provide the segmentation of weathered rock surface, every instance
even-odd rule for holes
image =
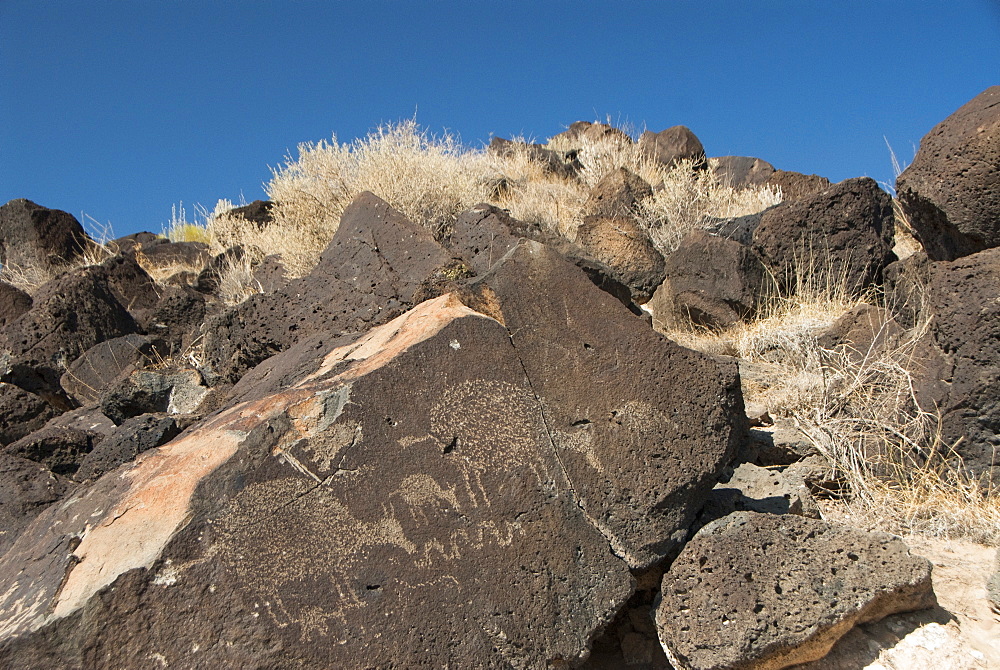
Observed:
[[[0,557],[10,548],[20,533],[41,511],[64,495],[71,486],[66,480],[54,474],[41,464],[25,459],[0,452]]]
[[[624,168],[620,168],[610,172],[594,186],[581,210],[581,216],[585,221],[588,217],[601,218],[633,217],[640,203],[653,195],[652,188],[643,179]]]
[[[47,403],[38,396],[11,384],[0,383],[0,445],[7,445],[44,426],[57,412]]]
[[[392,319],[410,307],[423,284],[452,265],[452,256],[435,242],[429,232],[414,224],[373,194],[366,192],[358,196],[344,212],[336,234],[313,271],[272,294],[258,295],[208,321],[203,329],[208,366],[214,373],[233,383],[249,369],[308,335],[325,331],[333,333],[357,332]]]
[[[122,375],[143,367],[149,363],[166,358],[169,354],[166,344],[162,341],[133,333],[121,337],[113,338],[97,344],[90,348],[68,366],[60,381],[62,388],[81,405],[85,405],[97,402]]]
[[[742,156],[725,156],[708,158],[709,166],[721,185],[737,188],[744,188],[750,186],[761,186],[767,184],[768,180],[775,172],[775,168],[769,163],[758,158]]]
[[[753,234],[753,249],[770,269],[783,292],[794,289],[796,274],[815,281],[817,277],[834,282],[843,282],[847,290],[857,292],[882,282],[883,268],[895,259],[893,252],[894,222],[890,197],[871,178],[857,178],[843,181],[811,197],[783,203],[764,212]]]
[[[249,204],[233,208],[225,214],[230,217],[242,219],[254,223],[263,228],[273,222],[273,213],[272,215],[273,204],[271,201],[255,200]]]
[[[141,453],[166,443],[178,435],[182,429],[175,417],[158,414],[144,414],[126,420],[104,439],[95,445],[82,459],[74,477],[78,481],[82,481],[95,479],[123,464],[131,462]]]
[[[212,258],[207,244],[200,242],[169,242],[142,249],[143,262],[146,267],[152,268],[160,273],[164,273],[172,269],[179,270],[192,270],[196,273]]]
[[[28,311],[31,307],[33,302],[29,294],[8,283],[0,281],[0,328],[6,327],[8,323],[11,323]]]
[[[728,478],[716,485],[708,502],[700,515],[699,524],[704,524],[737,511],[749,511],[776,515],[791,514],[817,519],[821,518],[820,511],[803,478],[793,470],[782,471],[757,466],[750,463],[744,463],[736,467]]]
[[[890,614],[927,608],[936,604],[931,585],[931,564],[925,559],[911,555],[902,540],[887,534],[872,534],[797,516],[737,512],[705,526],[684,548],[662,579],[662,599],[655,615],[661,641],[673,666],[679,669],[738,668],[775,670],[821,658],[855,624],[878,620]]]
[[[138,328],[132,317],[112,294],[105,269],[95,266],[63,275],[40,288],[31,309],[9,325],[0,336],[0,347],[9,357],[2,369],[2,379],[40,395],[54,405],[66,405],[59,380],[68,365],[95,344],[116,337],[136,332]]]
[[[434,298],[348,344],[338,343],[285,390],[236,405],[77,492],[72,503],[46,509],[0,560],[0,664],[101,668],[140,667],[154,657],[174,667],[512,667],[537,668],[576,665],[586,656],[592,637],[614,617],[636,587],[629,569],[646,567],[674,549],[740,439],[742,410],[736,367],[681,348],[636,323],[635,317],[556,253],[536,243],[522,243],[487,275],[461,293]],[[315,349],[299,359],[316,362]]]
[[[991,86],[936,126],[921,140],[920,148],[911,164],[896,180],[899,203],[931,260],[950,260],[988,248],[1000,246],[1000,86]]]
[[[794,200],[811,197],[831,187],[831,183],[827,178],[816,175],[808,175],[792,171],[777,170],[766,179],[766,185],[777,187],[781,189],[784,201]]]
[[[158,300],[153,308],[136,313],[136,319],[146,333],[169,344],[172,354],[186,348],[196,337],[201,326],[212,311],[204,295],[189,286],[168,286],[160,288]]]
[[[735,241],[696,230],[685,236],[674,253],[669,254],[665,260],[665,280],[657,290],[650,305],[654,314],[654,327],[665,329],[680,323],[693,324],[709,328],[723,328],[754,317],[767,297],[767,276],[765,267],[749,248]]]
[[[165,412],[177,414],[195,413],[209,392],[199,371],[191,368],[158,370],[138,370],[118,379],[114,385],[101,395],[100,404],[101,411],[116,424],[121,425],[126,419],[148,413]]]
[[[99,265],[106,271],[109,286],[113,295],[128,311],[134,315],[153,308],[159,299],[160,291],[150,275],[140,266],[132,254],[113,256]]]
[[[88,246],[94,244],[75,217],[65,211],[49,209],[25,199],[14,199],[0,206],[0,264],[17,267],[22,269],[39,268],[50,271],[65,265],[80,256]]]
[[[888,310],[868,304],[861,304],[851,309],[836,320],[818,339],[819,346],[845,355],[853,361],[872,360],[887,349],[892,349],[898,346],[905,331],[893,318]]]
[[[925,300],[933,318],[928,336],[915,356],[922,364],[914,377],[918,403],[926,410],[938,409],[941,414],[941,436],[945,443],[954,447],[967,472],[996,487],[1000,480],[1000,346],[1000,301],[1000,249],[990,249],[950,262],[933,262],[928,269],[929,279]]]
[[[994,563],[994,569],[991,575],[988,577],[986,586],[987,592],[987,598],[990,604],[991,609],[1000,613],[1000,548],[997,548],[996,557]]]
[[[704,149],[701,142],[693,132],[687,127],[679,125],[658,132],[644,131],[639,138],[638,145],[640,151],[657,162],[668,167],[672,167],[682,160],[692,160],[696,169],[705,169],[708,164]]]
[[[522,152],[528,159],[541,165],[547,173],[566,178],[574,177],[582,166],[576,158],[576,153],[572,151],[566,152],[549,149],[540,144],[530,144],[513,141],[498,137],[493,137],[487,149],[490,152],[502,157],[508,157],[518,152]]]
[[[3,448],[4,453],[41,464],[57,475],[73,477],[83,459],[103,437],[99,434],[73,427],[50,424]]]
[[[578,150],[588,144],[607,142],[627,144],[632,144],[633,140],[623,131],[608,124],[578,121],[571,124],[566,131],[558,134],[549,139],[548,145],[560,150]]]
[[[633,302],[640,304],[647,303],[664,278],[664,258],[654,246],[647,233],[633,218],[623,217],[608,218],[588,217],[578,229],[578,241],[587,256],[611,268],[613,278],[628,287]]]

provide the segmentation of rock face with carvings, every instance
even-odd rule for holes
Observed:
[[[358,338],[336,340],[318,353],[313,342],[290,348],[270,374],[292,380],[273,393],[265,381],[182,435],[74,492],[72,499],[41,512],[0,560],[0,665],[15,667],[129,668],[158,663],[173,667],[289,668],[294,667],[570,667],[587,658],[592,638],[611,621],[636,588],[631,571],[654,565],[676,549],[746,429],[736,368],[666,341],[559,255],[539,243],[522,242],[482,278],[424,303]]]

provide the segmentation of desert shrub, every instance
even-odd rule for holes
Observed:
[[[195,205],[193,220],[188,221],[185,206],[181,201],[179,204],[171,207],[171,219],[160,234],[173,242],[195,242],[210,243],[212,237],[207,229],[208,213],[201,206]],[[202,223],[196,222],[200,215]]]
[[[273,170],[273,177],[266,189],[269,198],[274,201],[272,231],[262,231],[260,239],[268,245],[266,253],[281,253],[287,268],[295,275],[310,269],[335,232],[344,209],[361,191],[371,191],[414,221],[440,236],[461,212],[488,198],[490,184],[488,163],[482,153],[466,149],[451,135],[434,136],[419,128],[413,120],[381,126],[365,138],[344,145],[336,140],[299,144],[297,158],[288,158],[283,166]]]

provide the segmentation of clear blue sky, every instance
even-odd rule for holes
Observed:
[[[754,155],[785,169],[820,174],[835,180],[864,175],[891,182],[893,175],[884,135],[904,162],[910,160],[921,137],[935,124],[988,86],[1000,83],[1000,1],[854,1],[550,2],[533,1],[351,2],[179,0],[0,0],[0,203],[19,196],[111,224],[116,234],[162,229],[175,203],[214,205],[217,199],[259,199],[273,167],[302,141],[363,136],[378,123],[414,117],[434,133],[448,128],[470,146],[481,146],[493,135],[547,138],[577,120],[610,119],[656,130],[683,123],[698,135],[710,155]]]

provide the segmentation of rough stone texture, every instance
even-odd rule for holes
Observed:
[[[775,670],[821,658],[853,625],[877,620],[894,613],[928,608],[936,604],[931,585],[931,564],[925,559],[911,555],[901,539],[882,533],[868,533],[797,516],[737,512],[705,526],[685,547],[663,578],[660,604],[655,615],[660,639],[673,666],[679,670],[736,667],[757,670]]]
[[[273,222],[273,216],[271,211],[274,204],[270,201],[255,200],[249,204],[234,208],[228,211],[226,215],[233,218],[240,218],[256,224],[262,228]]]
[[[198,275],[194,283],[194,289],[204,293],[213,293],[218,290],[223,273],[234,266],[245,265],[251,265],[249,257],[242,247],[238,245],[229,248],[213,257]]]
[[[1000,86],[991,86],[936,126],[923,138],[914,160],[898,178],[896,187],[900,204],[928,255],[933,260],[950,260],[988,248],[1000,246]]]
[[[117,238],[104,245],[113,253],[125,255],[133,255],[137,251],[161,244],[169,243],[168,239],[150,232],[140,232]]]
[[[851,360],[856,361],[873,358],[886,349],[892,349],[898,346],[905,331],[893,318],[887,310],[867,304],[861,304],[851,309],[835,321],[817,340],[820,347],[845,353]]]
[[[465,259],[476,276],[486,273],[523,239],[533,240],[547,245],[582,269],[594,284],[617,299],[636,313],[641,310],[633,304],[631,290],[617,278],[614,270],[606,264],[587,257],[584,250],[562,237],[545,230],[539,224],[525,222],[512,218],[507,211],[488,204],[481,204],[459,215],[451,233],[443,242],[453,254]]]
[[[92,450],[96,443],[102,439],[102,435],[70,427],[47,425],[46,426],[5,447],[4,453],[39,463],[58,475],[71,476],[77,471],[84,456]]]
[[[508,157],[522,151],[529,160],[540,164],[547,173],[564,178],[573,178],[582,166],[576,158],[576,152],[566,152],[549,149],[540,144],[530,144],[513,141],[498,137],[493,137],[487,149],[491,153],[504,157]]]
[[[134,255],[115,255],[99,265],[107,272],[108,283],[114,297],[132,314],[136,314],[154,307],[159,299],[159,289],[154,281],[135,259]]]
[[[203,385],[202,375],[196,369],[173,369],[169,370],[138,370],[121,379],[100,398],[101,411],[115,423],[121,425],[126,419],[148,413],[164,412],[184,414],[195,412],[208,393],[208,388]]]
[[[31,296],[25,292],[5,282],[0,281],[0,328],[5,328],[7,324],[13,322],[25,313],[31,308],[33,302]]]
[[[652,189],[643,179],[624,168],[620,168],[609,173],[592,188],[588,197],[581,210],[581,216],[585,221],[588,217],[605,218],[632,217],[640,203],[653,195]]]
[[[198,330],[209,314],[209,306],[204,295],[189,286],[168,286],[160,289],[160,295],[154,308],[137,313],[137,319],[143,330],[151,336],[169,343],[171,353],[177,353],[186,348],[196,336]]]
[[[751,429],[749,451],[747,461],[765,467],[790,465],[817,452],[815,448],[802,431],[787,420],[780,420],[772,426]]]
[[[743,216],[721,219],[710,219],[704,227],[705,232],[734,241],[747,246],[752,244],[754,232],[759,225],[764,212],[769,210]]]
[[[43,509],[63,496],[71,486],[66,480],[54,474],[45,467],[32,461],[0,452],[0,557],[10,548],[21,532]]]
[[[774,174],[775,168],[769,163],[758,158],[741,156],[725,156],[708,158],[709,167],[722,185],[736,188],[755,187],[767,184],[767,180]]]
[[[7,383],[0,383],[0,445],[7,445],[42,427],[58,413],[53,408],[41,398],[18,387]]]
[[[62,388],[80,404],[84,405],[96,402],[122,376],[151,362],[161,360],[169,354],[166,343],[135,333],[104,341],[90,348],[68,366],[60,381]]]
[[[708,164],[702,144],[690,129],[682,125],[678,125],[656,133],[649,131],[644,131],[640,137],[638,143],[639,151],[665,166],[672,167],[682,160],[692,160],[696,169],[705,169]]]
[[[931,262],[923,252],[917,252],[904,259],[889,264],[884,271],[884,289],[887,306],[897,323],[907,329],[915,326],[924,309],[924,298],[925,288],[929,282],[929,274]]]
[[[790,171],[777,170],[767,178],[766,185],[777,186],[782,190],[783,201],[795,200],[810,197],[830,188],[831,184],[827,178],[816,175],[806,175],[801,173]]]
[[[736,468],[727,479],[716,485],[709,500],[700,515],[698,527],[737,511],[749,511],[776,515],[789,514],[817,519],[821,518],[820,511],[803,478],[794,471],[781,471],[765,468],[744,462]]]
[[[93,480],[125,463],[131,462],[141,453],[170,441],[181,432],[181,424],[173,417],[160,414],[143,414],[126,420],[106,438],[99,442],[82,460],[74,478],[78,481]]]
[[[686,323],[711,328],[723,328],[754,317],[766,297],[767,276],[764,266],[749,248],[737,242],[696,230],[685,236],[676,250],[665,259],[665,281],[656,291],[650,305],[654,314],[654,327],[664,330],[675,324]]]
[[[281,260],[280,255],[270,255],[265,257],[259,265],[254,269],[253,278],[260,288],[261,292],[266,294],[274,292],[284,287],[290,280],[287,276],[286,269]]]
[[[272,294],[253,296],[243,303],[207,321],[203,330],[208,367],[222,378],[234,383],[249,369],[304,337],[319,332],[359,332],[392,319],[413,304],[423,284],[454,265],[451,255],[435,242],[428,231],[414,224],[373,194],[366,192],[358,196],[344,212],[337,232],[313,272]]]
[[[14,199],[0,207],[0,264],[24,268],[40,268],[44,270],[53,270],[75,259],[90,245],[94,244],[75,217],[64,211],[45,208],[25,199]]]
[[[633,303],[642,304],[648,301],[664,279],[664,258],[654,246],[647,233],[634,219],[625,217],[606,218],[588,217],[578,229],[578,241],[587,256],[611,268],[613,278],[628,287]]]
[[[170,242],[165,244],[159,244],[142,250],[143,263],[146,267],[150,267],[162,272],[170,268],[194,269],[197,273],[212,258],[207,244],[200,242]]]
[[[298,668],[446,666],[496,668],[572,667],[584,660],[594,635],[608,624],[637,587],[630,571],[656,562],[674,549],[740,437],[742,409],[736,367],[681,348],[644,328],[614,299],[594,287],[578,269],[538,243],[522,243],[494,270],[461,294],[436,297],[347,344],[338,343],[315,364],[317,350],[305,351],[299,361],[313,361],[313,369],[282,391],[233,406],[165,445],[139,455],[135,463],[77,490],[72,503],[45,510],[0,561],[0,665],[29,667],[40,658],[66,668],[143,667],[153,657],[172,667]]]
[[[914,356],[921,364],[914,381],[918,401],[923,409],[938,409],[941,414],[941,436],[945,444],[953,445],[967,472],[996,487],[1000,484],[1000,346],[1000,300],[1000,249],[990,249],[950,262],[934,262],[928,268],[929,280],[926,296],[927,307],[933,315],[930,332]]]
[[[890,197],[871,179],[867,177],[845,180],[814,196],[781,204],[764,212],[759,225],[753,233],[753,249],[771,270],[782,291],[794,289],[796,273],[812,278],[826,274],[834,281],[843,281],[848,291],[857,292],[882,281],[884,267],[896,259],[893,253],[894,222]]]
[[[9,356],[2,366],[2,379],[38,394],[55,406],[67,406],[59,381],[67,365],[97,343],[116,337],[136,332],[138,328],[132,317],[114,296],[109,284],[106,270],[96,266],[65,274],[41,287],[35,297],[33,307],[0,333],[0,350],[6,350]]]

